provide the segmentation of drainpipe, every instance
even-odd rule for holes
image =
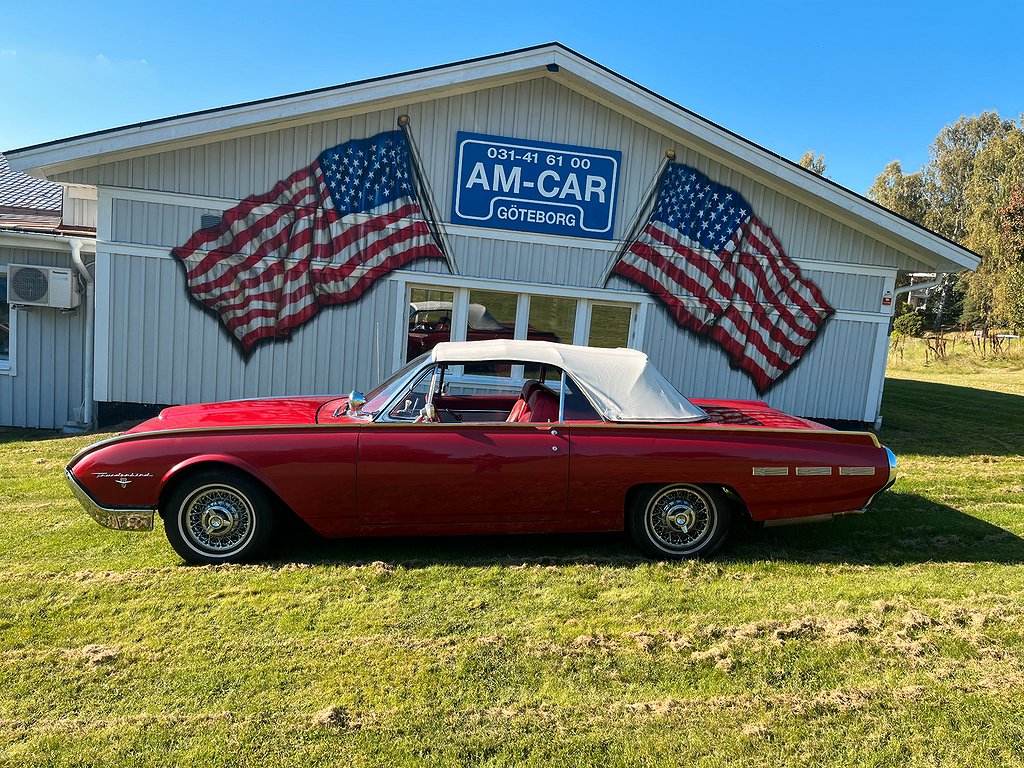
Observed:
[[[85,338],[83,388],[84,400],[81,418],[82,426],[88,429],[93,428],[94,424],[95,403],[93,382],[94,378],[94,355],[93,351],[94,339],[94,279],[81,257],[82,240],[78,238],[69,238],[72,259],[75,266],[86,285],[85,308]]]
[[[930,281],[898,287],[894,291],[894,297],[906,293],[917,290],[934,288],[939,286],[944,282],[945,274],[940,277]]]

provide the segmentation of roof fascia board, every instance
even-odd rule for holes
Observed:
[[[697,151],[752,178],[770,188],[798,198],[805,204],[925,263],[936,263],[935,255],[961,269],[976,269],[980,260],[973,253],[876,205],[867,202],[857,195],[693,114],[587,59],[565,49],[558,49],[555,58],[560,70],[552,76],[574,90],[620,112],[626,111],[631,117]],[[638,115],[637,106],[649,117],[645,120]]]
[[[426,91],[409,92],[356,103],[323,111],[306,113],[288,119],[264,121],[237,126],[214,133],[200,132],[187,137],[151,143],[146,141],[131,149],[103,153],[102,157],[91,155],[24,171],[40,178],[52,179],[61,174],[102,163],[107,164],[217,142],[232,140],[268,132],[300,127],[327,120],[342,119],[370,112],[402,107],[477,90],[479,84],[474,81]],[[487,84],[488,88],[528,81],[543,76],[544,71],[530,70],[503,77],[496,77]]]
[[[99,156],[117,155],[120,160],[130,151],[145,148],[144,154],[151,153],[161,145],[177,144],[209,134],[222,133],[216,140],[231,137],[247,129],[254,133],[264,124],[294,121],[297,125],[314,121],[324,113],[341,111],[347,108],[362,112],[380,102],[389,101],[405,103],[433,98],[439,90],[454,94],[474,89],[480,81],[489,80],[499,84],[529,79],[544,71],[554,61],[555,47],[547,47],[516,52],[499,57],[442,68],[397,75],[346,85],[320,92],[212,110],[130,126],[6,152],[5,156],[13,170],[37,169],[49,174],[64,172],[96,164]],[[115,158],[105,156],[101,162],[108,162]]]

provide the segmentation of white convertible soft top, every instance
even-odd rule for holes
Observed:
[[[482,362],[518,362],[547,364],[564,370],[579,386],[606,420],[620,422],[688,422],[705,420],[707,416],[701,409],[691,403],[650,363],[646,354],[632,349],[606,349],[527,340],[491,340],[471,342],[447,342],[436,344],[431,353],[431,362],[461,363]]]

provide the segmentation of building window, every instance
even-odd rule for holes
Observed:
[[[405,288],[405,302],[409,308],[408,325],[401,363],[412,359],[443,341],[470,341],[504,339],[535,340],[613,348],[636,346],[638,305],[630,302],[614,302],[584,297],[561,296],[525,290],[520,292],[485,288],[454,288],[410,285]],[[500,384],[513,388],[525,379],[536,377],[530,366],[467,365],[454,372],[452,379],[471,387],[475,381],[489,389]]]
[[[594,303],[591,307],[591,313],[587,345],[596,347],[613,348],[628,346],[629,335],[632,318],[632,308],[626,305],[614,304],[602,304]]]
[[[11,308],[7,300],[7,283],[8,279],[6,271],[0,271],[0,373],[10,373],[11,369],[13,341],[12,315]]]
[[[409,313],[405,363],[431,349],[439,342],[452,340],[452,318],[454,293],[448,289],[410,288],[408,299]]]

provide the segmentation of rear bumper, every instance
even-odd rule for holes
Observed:
[[[70,470],[66,470],[66,481],[74,496],[90,516],[99,524],[104,527],[116,530],[143,531],[150,531],[154,528],[155,509],[137,509],[133,508],[105,507],[97,503],[82,486]]]
[[[888,458],[889,470],[888,480],[884,486],[872,496],[865,505],[864,509],[871,505],[878,496],[890,488],[895,482],[897,478],[897,460],[895,455],[887,446],[882,446]]]

